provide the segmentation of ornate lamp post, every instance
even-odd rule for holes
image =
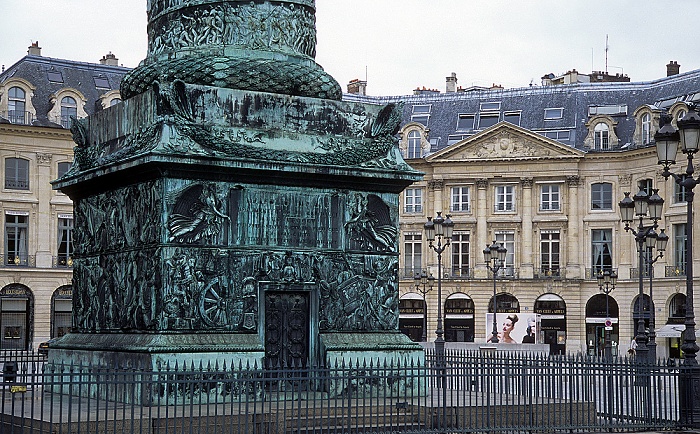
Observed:
[[[612,323],[608,324],[610,319],[609,306],[609,295],[615,288],[618,276],[614,271],[606,270],[604,272],[600,270],[597,276],[597,280],[599,288],[606,296],[606,320],[604,338],[605,341],[604,346],[604,356],[606,361],[612,361],[612,347],[610,334],[610,330],[612,327]]]
[[[693,210],[694,188],[700,183],[700,179],[694,179],[693,156],[700,148],[700,117],[697,112],[697,107],[691,106],[687,114],[678,123],[678,131],[673,127],[667,114],[662,116],[661,127],[655,136],[658,164],[663,166],[662,176],[666,179],[673,177],[674,181],[685,191],[687,205],[686,244],[686,310],[684,340],[681,348],[685,356],[681,371],[683,376],[681,380],[680,401],[681,422],[687,426],[700,427],[700,370],[696,357],[699,348],[696,343],[693,288]],[[684,177],[670,172],[670,168],[675,162],[680,142],[681,152],[686,153],[687,163]]]
[[[649,355],[650,360],[654,361],[657,359],[656,354],[656,349],[657,345],[655,340],[656,336],[655,327],[655,311],[653,295],[653,265],[661,258],[662,258],[669,240],[669,236],[665,233],[665,229],[661,229],[661,232],[656,237],[656,247],[657,253],[654,258],[653,248],[647,247],[646,258],[646,262],[648,266],[649,286],[650,310],[648,343]],[[654,190],[654,194],[657,194],[657,190]]]
[[[637,246],[638,258],[639,292],[639,315],[637,331],[635,339],[637,344],[636,351],[638,360],[645,363],[649,361],[647,344],[648,340],[643,313],[644,309],[643,276],[644,263],[647,249],[655,247],[657,236],[655,230],[658,226],[658,222],[661,218],[664,200],[657,194],[649,195],[642,189],[632,199],[629,192],[625,192],[625,197],[619,204],[622,222],[625,223],[625,230],[630,232],[634,235]],[[636,230],[629,225],[638,217],[639,222]],[[652,225],[644,226],[644,218],[652,219]]]
[[[437,280],[438,298],[437,327],[435,332],[436,336],[435,343],[435,351],[438,363],[442,363],[444,356],[444,350],[445,342],[443,336],[444,332],[443,328],[442,313],[442,292],[441,288],[442,266],[441,257],[445,249],[450,245],[454,224],[451,220],[448,214],[445,219],[441,216],[441,212],[437,212],[437,216],[434,218],[428,217],[428,221],[425,223],[424,227],[429,246],[437,255],[438,261],[438,275]]]
[[[507,249],[501,244],[497,244],[495,240],[491,245],[486,247],[483,252],[487,268],[492,272],[493,278],[493,324],[492,337],[490,342],[495,343],[499,343],[498,335],[496,314],[497,310],[496,278],[499,270],[504,267],[507,253]]]
[[[428,313],[426,295],[433,290],[433,283],[435,279],[432,274],[428,276],[425,270],[422,270],[420,274],[416,274],[414,278],[416,282],[415,285],[417,293],[418,292],[423,296],[424,304],[423,326],[422,331],[421,342],[427,342],[427,317]]]

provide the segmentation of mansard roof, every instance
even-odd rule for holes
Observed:
[[[700,103],[700,69],[680,74],[645,82],[601,83],[582,83],[494,90],[478,89],[466,92],[384,97],[345,95],[345,99],[381,104],[398,101],[405,101],[402,126],[416,119],[414,109],[428,115],[427,126],[433,153],[486,129],[479,127],[479,115],[499,113],[502,121],[505,113],[520,113],[519,125],[523,128],[541,134],[547,134],[565,145],[584,150],[584,141],[588,133],[586,122],[593,113],[606,112],[616,123],[616,134],[620,138],[618,149],[634,146],[633,138],[636,125],[634,113],[639,106],[648,105],[664,110],[679,101]],[[459,115],[475,116],[473,128],[458,129]],[[545,109],[562,109],[560,118],[545,120]],[[557,132],[561,132],[560,137],[556,138]]]
[[[100,97],[108,92],[119,89],[122,78],[131,69],[125,67],[90,63],[59,59],[36,55],[27,55],[0,74],[0,85],[14,78],[20,78],[25,80],[35,87],[32,103],[36,111],[36,121],[33,125],[59,127],[47,119],[47,113],[52,109],[51,96],[62,89],[70,88],[79,91],[86,99],[85,112],[90,115],[102,109]]]

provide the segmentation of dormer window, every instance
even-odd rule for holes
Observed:
[[[14,124],[28,124],[28,118],[26,110],[26,93],[21,87],[11,87],[8,92],[8,120]]]
[[[416,158],[421,158],[421,135],[419,131],[413,129],[408,135],[408,139],[407,158],[411,159]]]
[[[61,125],[65,128],[70,128],[71,121],[71,117],[77,117],[77,102],[73,97],[67,96],[61,99]]]
[[[642,144],[647,144],[651,143],[651,113],[643,113],[641,120],[641,136]]]

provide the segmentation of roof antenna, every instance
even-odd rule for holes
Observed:
[[[608,40],[608,34],[606,34],[605,54],[605,73],[607,76],[608,72],[608,53],[609,49]]]

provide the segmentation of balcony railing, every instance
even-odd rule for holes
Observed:
[[[57,256],[52,257],[52,267],[55,268],[72,268],[73,266],[73,260],[71,256],[61,255]]]
[[[639,277],[639,269],[635,267],[636,268],[630,268],[630,279],[638,279]],[[642,277],[645,278],[649,278],[650,276],[650,272],[647,268],[642,271]],[[653,271],[652,273],[651,272],[653,278]]]
[[[469,267],[454,267],[452,268],[445,268],[443,274],[443,278],[454,279],[469,279],[473,278],[473,270]]]
[[[593,280],[597,279],[597,276],[600,271],[606,272],[604,271],[608,270],[612,273],[613,272],[618,273],[618,269],[617,268],[605,267],[594,267],[590,268],[586,268],[585,273],[585,279],[589,279],[587,280],[593,279]]]
[[[419,268],[415,267],[417,268],[401,268],[399,271],[400,276],[399,277],[403,279],[412,279],[416,277],[416,276],[420,276],[422,271],[425,271],[429,276],[430,274],[427,269]]]
[[[30,112],[24,111],[11,110],[9,111],[0,112],[0,116],[7,119],[10,123],[14,124],[23,125],[30,125],[35,119],[34,115]]]
[[[671,266],[666,266],[665,269],[665,277],[677,277],[686,276],[685,267]]]
[[[544,279],[553,278],[565,278],[565,269],[558,268],[551,268],[543,267],[534,271],[534,278]]]
[[[9,254],[4,254],[3,265],[9,267],[36,267],[35,256],[31,255],[19,254],[15,254],[11,253]]]

